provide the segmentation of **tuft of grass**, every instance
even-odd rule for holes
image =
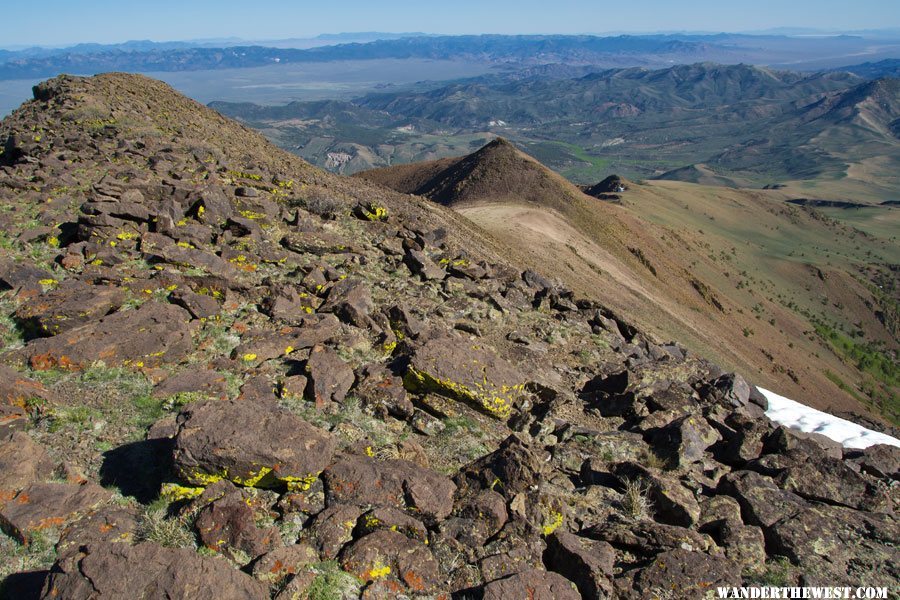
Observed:
[[[136,538],[141,541],[151,541],[168,548],[196,548],[195,536],[185,521],[179,518],[169,518],[165,509],[157,507],[152,507],[144,514],[136,532]]]
[[[757,573],[749,573],[745,579],[745,585],[753,585],[775,587],[785,587],[794,585],[796,569],[788,559],[784,557],[777,557],[766,562],[764,571]]]
[[[625,489],[623,497],[621,501],[622,507],[627,515],[636,520],[641,520],[649,518],[652,508],[652,502],[649,497],[649,487],[645,482],[639,479],[630,479],[625,481]]]
[[[317,575],[307,591],[307,599],[312,600],[346,600],[358,598],[363,583],[353,575],[342,570],[336,561],[325,561],[315,564],[312,568]]]

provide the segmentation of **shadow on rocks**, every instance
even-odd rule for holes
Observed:
[[[0,600],[35,600],[39,598],[45,581],[49,574],[49,571],[42,570],[40,571],[31,571],[11,574],[0,582]]]
[[[128,443],[106,452],[100,470],[101,482],[103,486],[116,486],[124,496],[132,496],[139,502],[146,504],[156,499],[164,479],[171,470],[172,464],[171,460],[174,441],[170,438],[159,438]]]

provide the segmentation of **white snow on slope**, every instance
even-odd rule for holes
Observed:
[[[767,398],[769,406],[766,414],[770,419],[783,426],[805,432],[812,432],[819,433],[840,443],[847,448],[864,448],[877,444],[887,444],[900,447],[900,440],[884,434],[870,430],[851,422],[812,408],[769,391],[762,388],[757,388]]]

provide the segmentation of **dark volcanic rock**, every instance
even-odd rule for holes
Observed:
[[[611,581],[615,560],[615,550],[607,543],[592,540],[557,530],[548,539],[548,548],[544,558],[545,563],[549,569],[559,573],[575,583],[583,598],[604,598],[612,595],[612,585]]]
[[[318,551],[324,559],[335,559],[345,545],[353,540],[353,533],[359,518],[365,510],[358,506],[350,504],[332,504],[316,516],[310,527],[312,538]]]
[[[138,527],[138,520],[137,513],[134,509],[122,508],[114,506],[105,506],[72,523],[62,531],[56,547],[58,559],[78,554],[84,546],[106,543],[121,543],[131,545],[135,540],[135,532]]]
[[[163,600],[175,598],[190,598],[200,600],[267,600],[269,596],[267,587],[249,576],[233,568],[228,562],[198,555],[194,550],[164,548],[152,543],[144,543],[133,546],[125,544],[110,543],[88,545],[83,553],[58,561],[45,584],[41,598],[45,600],[61,598],[142,598],[149,600]]]
[[[238,561],[241,555],[237,551],[253,559],[282,544],[278,529],[275,525],[265,529],[256,527],[254,512],[238,489],[232,488],[221,497],[211,502],[200,511],[195,522],[200,541],[204,546],[215,551],[224,553]]]
[[[317,345],[313,347],[306,365],[306,370],[312,397],[318,407],[322,407],[331,402],[342,402],[355,381],[355,376],[351,367],[338,355],[336,351],[326,346]]]
[[[401,586],[400,590],[416,593],[434,593],[440,590],[443,580],[437,563],[428,547],[397,532],[385,528],[365,536],[344,550],[341,557],[341,563],[344,569],[368,583],[380,580],[395,581]]]
[[[0,438],[0,508],[15,497],[18,492],[30,484],[43,480],[51,475],[54,465],[44,447],[33,441],[30,436],[22,432],[12,432]]]
[[[415,392],[426,391],[437,393],[468,402],[491,415],[501,418],[507,418],[515,405],[516,397],[524,388],[525,378],[515,367],[486,347],[455,336],[444,336],[431,339],[414,350],[404,381],[408,389]]]
[[[328,468],[323,474],[327,499],[329,506],[336,503],[412,508],[424,518],[441,520],[449,515],[453,508],[454,483],[446,477],[405,460],[376,461],[367,457],[347,457]]]
[[[530,600],[578,600],[582,597],[574,583],[557,573],[544,571],[539,569],[524,571],[489,583],[483,587],[483,600],[505,600],[513,598],[526,598]]]
[[[457,483],[461,488],[490,489],[500,493],[509,500],[519,493],[525,491],[535,485],[540,481],[545,470],[544,462],[528,445],[515,435],[511,435],[502,442],[497,450],[464,467],[457,476]]]
[[[858,464],[862,471],[876,477],[885,478],[900,479],[900,447],[883,444],[878,444],[859,451],[850,451],[849,457],[853,463]]]
[[[33,298],[20,305],[16,312],[16,317],[32,326],[40,335],[54,335],[68,331],[81,326],[94,319],[103,317],[119,308],[125,300],[125,294],[122,289],[111,286],[93,286],[77,280],[67,280],[42,295]]]
[[[24,542],[28,540],[33,532],[60,526],[94,508],[112,497],[112,493],[95,484],[39,483],[32,483],[20,491],[0,509],[0,527],[10,535]]]
[[[178,433],[175,439],[174,462],[176,470],[183,479],[195,485],[205,485],[221,479],[227,479],[237,484],[250,486],[285,485],[290,489],[308,487],[329,463],[334,449],[334,442],[331,435],[314,427],[288,411],[269,404],[231,400],[224,401],[210,400],[192,403],[180,414]]]
[[[655,594],[676,591],[681,597],[688,598],[700,597],[719,586],[740,586],[742,582],[740,571],[731,561],[698,552],[678,549],[660,553],[648,567],[640,570],[634,578],[634,587],[643,594],[651,597]]]
[[[182,309],[173,305],[148,302],[137,309],[119,312],[52,337],[33,340],[21,351],[34,369],[41,370],[57,367],[69,369],[81,369],[89,366],[96,361],[102,361],[108,366],[131,365],[148,367],[177,362],[192,349],[190,322],[190,315]]]
[[[780,489],[772,479],[750,471],[736,471],[725,476],[719,485],[719,491],[730,495],[737,499],[741,506],[742,516],[745,523],[767,528],[784,519],[788,519],[797,514],[807,506],[806,502],[796,494]]]
[[[806,585],[854,585],[860,576],[851,573],[879,573],[883,581],[896,581],[900,575],[900,564],[897,560],[897,547],[900,540],[900,527],[894,517],[876,513],[867,513],[846,508],[823,505],[817,505],[805,509],[789,518],[784,519],[765,530],[766,546],[769,552],[787,557],[802,569]]]

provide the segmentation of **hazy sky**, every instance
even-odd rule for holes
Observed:
[[[4,0],[2,10],[4,23],[0,47],[25,44],[56,45],[83,42],[113,43],[136,39],[163,41],[208,38],[238,37],[248,39],[271,39],[313,36],[322,33],[369,31],[446,33],[577,33],[675,31],[742,31],[781,27],[800,27],[849,30],[871,28],[900,28],[900,0],[623,0],[457,0],[434,2],[423,0],[347,0],[313,1],[263,0],[161,0],[136,2],[127,0],[54,0],[24,1]]]

